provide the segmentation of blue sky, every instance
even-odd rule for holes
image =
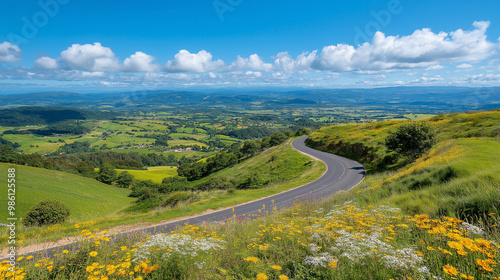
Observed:
[[[167,1],[161,0],[128,1],[20,0],[0,2],[0,89],[1,93],[53,90],[82,91],[114,91],[171,88],[197,89],[226,88],[301,87],[321,88],[452,85],[457,86],[499,86],[500,82],[500,1],[473,0],[469,1],[386,0],[382,1],[322,1],[198,0]]]

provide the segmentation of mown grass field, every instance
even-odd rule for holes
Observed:
[[[126,171],[132,175],[135,179],[142,180],[151,180],[156,183],[160,184],[164,178],[168,177],[177,176],[177,167],[167,166],[157,166],[155,167],[148,167],[147,170],[130,170],[118,169],[117,172],[120,173]]]

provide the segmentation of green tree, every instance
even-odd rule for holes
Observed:
[[[240,151],[245,155],[252,155],[256,153],[261,150],[261,146],[259,142],[257,141],[252,140],[248,140],[246,141],[245,141]]]
[[[134,178],[131,174],[126,171],[124,171],[119,174],[116,180],[116,185],[123,188],[127,188],[131,185]]]
[[[301,136],[308,135],[312,133],[312,130],[309,128],[302,127],[300,128],[296,131],[295,136]]]
[[[404,124],[398,127],[395,131],[391,131],[385,140],[385,144],[389,151],[393,151],[402,156],[406,157],[411,160],[413,160],[419,157],[430,149],[436,142],[436,133],[433,127],[428,122],[409,122],[411,123]]]
[[[280,144],[286,141],[288,138],[285,134],[280,132],[275,132],[271,137],[270,142],[272,146],[275,146]]]
[[[113,166],[109,163],[105,162],[100,165],[99,172],[97,178],[98,181],[108,184],[110,184],[116,180],[117,173]]]

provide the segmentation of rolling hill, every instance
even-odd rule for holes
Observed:
[[[16,217],[23,217],[32,206],[43,200],[50,199],[60,201],[72,209],[70,219],[74,222],[109,216],[114,214],[127,207],[134,199],[128,197],[130,190],[119,188],[101,183],[95,180],[72,174],[32,167],[10,164],[0,163],[0,169],[3,170],[14,167],[16,170]],[[7,172],[1,172],[0,179],[3,182],[7,182]],[[7,205],[7,197],[3,195],[0,199],[0,205]],[[0,211],[0,219],[5,220],[7,216],[6,211]]]

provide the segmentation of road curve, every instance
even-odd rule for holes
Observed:
[[[234,207],[234,213],[232,208],[217,211],[210,213],[163,224],[133,231],[129,233],[117,234],[116,237],[125,236],[128,234],[169,232],[179,225],[187,224],[198,224],[208,222],[221,222],[233,217],[242,217],[257,216],[270,210],[275,207],[278,209],[289,206],[294,202],[300,200],[329,196],[340,190],[348,190],[358,184],[364,179],[366,172],[364,166],[357,162],[343,157],[309,148],[304,144],[308,136],[304,136],[295,140],[291,143],[292,147],[300,152],[311,156],[324,162],[327,167],[327,171],[317,180],[296,188],[240,205]],[[30,253],[28,255],[36,255],[41,254],[45,256],[54,254],[54,250],[72,249],[75,245],[71,244]]]

